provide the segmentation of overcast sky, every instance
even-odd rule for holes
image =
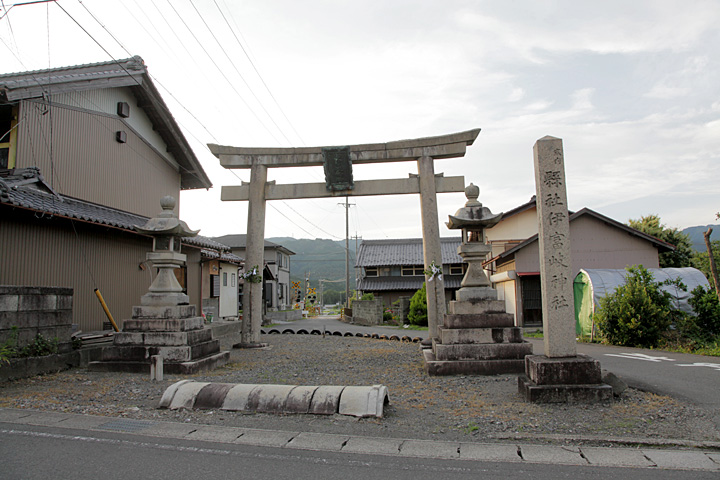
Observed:
[[[570,209],[587,207],[622,222],[657,213],[668,226],[681,228],[712,223],[720,206],[720,1],[581,1],[293,0],[64,0],[48,4],[11,6],[13,0],[5,0],[0,21],[0,69],[3,73],[91,63],[140,55],[215,187],[181,194],[180,217],[206,237],[247,231],[247,202],[220,202],[220,186],[249,181],[249,170],[225,171],[206,147],[207,143],[249,147],[298,147],[377,143],[483,129],[463,159],[436,160],[436,172],[459,175],[481,187],[480,201],[494,212],[507,211],[527,201],[535,193],[532,148],[536,140],[546,135],[563,138]],[[345,210],[336,199],[268,202],[265,236],[341,239],[345,237]],[[350,233],[367,239],[421,237],[419,196],[351,197]],[[354,179],[403,178],[418,171],[412,161],[383,166],[355,167]],[[324,182],[322,167],[298,169],[270,169],[269,178],[280,183]],[[466,201],[463,194],[438,195],[441,235],[453,234],[443,224]]]

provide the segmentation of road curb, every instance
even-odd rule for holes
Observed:
[[[268,430],[146,420],[5,408],[0,408],[0,422],[5,424],[49,427],[120,433],[226,444],[240,444],[343,453],[367,454],[416,458],[438,458],[459,460],[576,465],[596,467],[631,467],[669,470],[720,471],[720,446],[715,442],[693,442],[692,449],[657,449],[637,447],[594,447],[545,445],[534,443],[491,443],[421,440]],[[665,439],[654,446],[667,446],[671,440]],[[1,433],[12,434],[18,431],[0,428]],[[543,438],[532,438],[537,442]]]

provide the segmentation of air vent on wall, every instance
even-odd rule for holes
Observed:
[[[129,109],[129,104],[126,102],[118,102],[117,105],[117,114],[121,117],[125,118],[129,117],[130,112]]]

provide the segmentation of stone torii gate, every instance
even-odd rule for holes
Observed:
[[[251,180],[238,186],[222,186],[221,201],[249,201],[245,263],[250,268],[256,265],[262,270],[264,259],[265,212],[267,200],[403,194],[420,194],[423,238],[424,264],[426,271],[432,263],[442,268],[436,193],[464,192],[464,176],[448,177],[434,173],[434,159],[464,157],[467,145],[472,145],[481,129],[475,129],[453,134],[377,144],[356,145],[339,147],[277,148],[248,148],[208,144],[209,149],[219,160],[222,166],[229,169],[251,169]],[[244,306],[241,347],[249,348],[263,346],[259,341],[262,321],[262,284],[246,282],[243,297]],[[418,174],[405,179],[384,179],[353,182],[352,164],[396,162],[417,161]],[[282,184],[267,181],[267,169],[274,167],[324,166],[326,183]],[[436,276],[427,286],[429,339],[437,338],[437,328],[446,312],[444,281]]]

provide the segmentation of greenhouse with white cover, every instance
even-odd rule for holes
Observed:
[[[624,284],[628,271],[624,269],[581,269],[574,280],[574,301],[577,336],[594,337],[594,325],[593,318],[595,311],[599,306],[600,299],[614,292],[616,288]],[[699,286],[709,287],[709,283],[704,274],[695,268],[688,267],[684,268],[652,268],[648,269],[656,282],[661,283],[661,289],[671,294],[676,308],[692,314],[692,308],[688,303],[692,290]],[[678,278],[687,288],[686,292],[674,285],[662,285],[667,280],[673,281]]]

